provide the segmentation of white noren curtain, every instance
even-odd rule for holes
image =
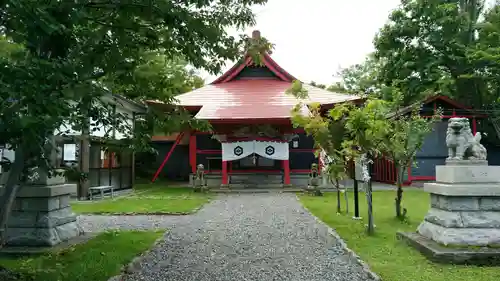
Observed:
[[[254,153],[254,142],[252,141],[246,141],[244,142],[232,142],[222,143],[222,160],[225,161],[232,161],[241,159],[246,157]]]
[[[222,161],[232,161],[241,159],[246,157],[254,153],[266,158],[276,160],[289,160],[289,144],[286,142],[258,141],[246,141],[242,142],[234,142],[222,143]]]
[[[255,153],[261,156],[269,159],[278,160],[289,160],[289,144],[286,142],[259,141],[255,141]]]

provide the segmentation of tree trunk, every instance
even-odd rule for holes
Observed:
[[[341,213],[341,201],[340,186],[338,178],[336,178],[335,181],[335,186],[337,190],[337,213]]]
[[[89,137],[90,139],[89,126],[83,126],[80,144],[79,159],[79,169],[80,175],[78,185],[78,198],[81,200],[85,200],[88,198],[89,190],[89,180],[88,180],[90,161],[89,157],[90,155],[90,150],[89,145],[90,147]]]
[[[24,155],[22,147],[18,147],[15,151],[15,158],[13,163],[10,168],[7,180],[4,188],[4,192],[0,201],[2,207],[0,211],[0,248],[5,244],[6,240],[5,234],[6,234],[8,220],[10,216],[11,210],[16,198],[17,193],[20,188],[20,177],[22,174],[24,167]]]
[[[404,218],[404,215],[402,210],[402,206],[403,188],[402,189],[403,175],[404,171],[401,165],[396,163],[397,175],[397,191],[395,201],[396,218]]]

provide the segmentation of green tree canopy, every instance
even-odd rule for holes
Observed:
[[[386,85],[392,85],[396,83],[405,94],[404,101],[408,103],[418,100],[429,92],[449,95],[461,102],[479,108],[492,102],[487,85],[484,79],[483,75],[479,75],[470,54],[470,50],[478,46],[478,42],[489,40],[486,31],[475,33],[481,25],[493,25],[492,16],[479,20],[484,11],[484,0],[471,0],[467,1],[455,0],[440,1],[434,0],[403,0],[398,8],[391,13],[388,23],[382,28],[374,40],[375,48],[375,57],[383,62],[380,69],[379,81]],[[486,10],[486,14],[491,14],[491,10]],[[498,46],[500,42],[493,43]]]
[[[112,78],[114,85],[133,85],[130,80],[138,77],[145,53],[159,50],[170,60],[181,58],[194,67],[217,73],[226,60],[236,58],[240,52],[242,42],[226,33],[226,28],[231,26],[242,27],[255,22],[251,8],[252,4],[265,4],[266,0],[188,1],[171,1],[167,0],[143,1],[117,0],[67,1],[6,0],[0,2],[0,32],[25,49],[25,54],[15,59],[0,55],[0,143],[9,144],[16,150],[16,156],[6,184],[0,217],[0,236],[3,231],[17,189],[30,167],[43,165],[50,168],[52,154],[47,152],[52,145],[51,136],[65,121],[75,125],[76,129],[84,129],[89,117],[97,118],[97,123],[109,122],[109,110],[95,110],[95,105],[107,92],[101,81],[106,77]]]

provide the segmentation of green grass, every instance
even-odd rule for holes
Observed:
[[[476,280],[487,281],[500,280],[500,267],[484,267],[449,265],[441,265],[430,262],[417,251],[396,238],[396,231],[414,231],[423,219],[429,207],[429,195],[419,190],[404,190],[404,205],[408,210],[409,221],[402,222],[394,218],[394,191],[378,191],[373,193],[374,217],[376,228],[376,235],[371,237],[365,234],[366,214],[366,202],[364,194],[360,194],[360,214],[364,219],[360,221],[352,220],[353,200],[353,194],[349,193],[350,205],[350,214],[336,215],[336,194],[331,193],[321,197],[316,197],[304,195],[300,196],[302,203],[315,215],[336,230],[352,250],[356,252],[362,259],[368,263],[373,271],[380,275],[384,281],[471,281]]]
[[[127,264],[134,258],[150,248],[156,239],[157,239],[163,234],[159,232],[132,231],[126,231],[122,232],[107,232],[101,234],[84,244],[77,245],[68,249],[58,252],[53,252],[41,255],[33,256],[28,258],[0,257],[0,265],[29,276],[33,276],[35,281],[106,281],[113,276],[118,275],[122,266]]]
[[[70,205],[75,213],[141,213],[145,214],[150,213],[188,213],[193,211],[207,203],[211,198],[210,194],[196,193],[189,188],[177,187],[171,187],[161,184],[141,184],[136,186],[131,194],[120,196],[113,199],[109,198],[102,200],[98,199],[91,202],[74,202]]]

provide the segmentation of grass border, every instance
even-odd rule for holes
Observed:
[[[170,230],[166,229],[159,238],[155,240],[155,241],[151,246],[150,248],[143,252],[139,255],[133,258],[129,263],[122,266],[118,275],[113,276],[108,279],[108,281],[119,281],[124,280],[124,276],[130,275],[137,272],[141,269],[141,264],[145,257],[150,253],[158,246],[162,244],[166,243],[165,238],[166,233]]]
[[[348,247],[346,243],[339,235],[335,230],[335,229],[331,227],[325,223],[311,212],[301,201],[298,194],[296,194],[296,198],[299,202],[303,209],[304,209],[320,224],[326,227],[329,234],[333,236],[336,239],[347,254],[356,261],[356,263],[362,267],[362,271],[367,275],[369,279],[376,281],[383,281],[376,273],[372,271],[369,265],[365,262],[353,251]]]
[[[113,216],[141,216],[145,215],[158,216],[183,216],[192,215],[196,213],[201,210],[204,206],[204,205],[187,212],[79,212],[74,214],[80,215],[84,215],[88,216],[92,215]]]

